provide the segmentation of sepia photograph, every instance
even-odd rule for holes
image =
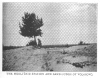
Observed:
[[[2,71],[23,71],[28,72],[26,71],[39,72],[97,72],[97,20],[98,4],[96,3],[88,3],[68,2],[3,2],[2,5],[2,12],[3,10],[2,17],[2,22],[3,20],[2,29],[2,34],[3,36],[2,41],[3,39],[2,46]]]

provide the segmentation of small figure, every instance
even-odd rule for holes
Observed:
[[[41,48],[42,44],[40,39],[38,39],[38,47]]]

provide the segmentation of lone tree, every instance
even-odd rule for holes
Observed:
[[[39,28],[43,26],[43,21],[41,17],[39,20],[38,15],[37,17],[35,13],[31,13],[25,12],[23,17],[22,18],[22,23],[19,22],[19,26],[20,28],[19,32],[22,36],[32,38],[34,38],[35,43],[36,41],[36,37],[38,36],[42,36],[42,34],[43,34],[41,29]],[[37,43],[34,45],[37,46]]]

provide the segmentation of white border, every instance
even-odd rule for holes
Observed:
[[[1,9],[0,16],[0,22],[1,26],[0,27],[1,31],[0,32],[0,38],[1,36],[0,40],[0,44],[1,42],[0,47],[1,45],[0,49],[1,53],[0,54],[0,59],[1,57],[0,61],[1,65],[0,63],[0,78],[41,78],[41,77],[45,78],[49,77],[47,78],[55,77],[59,78],[63,77],[67,78],[66,77],[72,78],[75,77],[79,78],[82,77],[89,78],[87,77],[92,78],[99,78],[100,77],[99,74],[100,70],[98,69],[100,69],[99,65],[100,67],[100,62],[99,58],[100,54],[99,51],[100,53],[99,45],[100,47],[100,40],[99,42],[100,38],[100,34],[99,36],[100,31],[100,27],[99,24],[100,26],[99,22],[100,18],[99,20],[100,15],[99,14],[100,14],[99,7],[100,7],[99,4],[99,0],[20,0],[22,1],[15,0],[11,1],[13,0],[0,0],[0,11]],[[4,2],[71,2],[86,3],[98,3],[98,23],[97,28],[98,28],[97,31],[97,45],[98,45],[97,49],[98,47],[97,52],[98,52],[97,55],[98,53],[97,58],[97,72],[68,72],[71,73],[93,73],[93,76],[66,76],[62,75],[62,76],[57,75],[57,76],[52,75],[51,77],[51,75],[47,76],[41,75],[43,76],[39,75],[30,75],[32,76],[28,75],[23,75],[25,76],[19,75],[17,76],[13,75],[9,76],[11,75],[7,75],[7,72],[2,72],[2,3]]]

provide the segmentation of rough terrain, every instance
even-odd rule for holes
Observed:
[[[20,48],[8,50],[4,50],[3,53],[3,71],[52,71],[63,72],[61,71],[70,72],[96,72],[97,70],[97,46],[96,44],[93,44],[89,45],[81,45],[69,47],[70,48],[65,47],[61,48],[59,47],[49,48],[33,49],[32,46],[31,46]]]

